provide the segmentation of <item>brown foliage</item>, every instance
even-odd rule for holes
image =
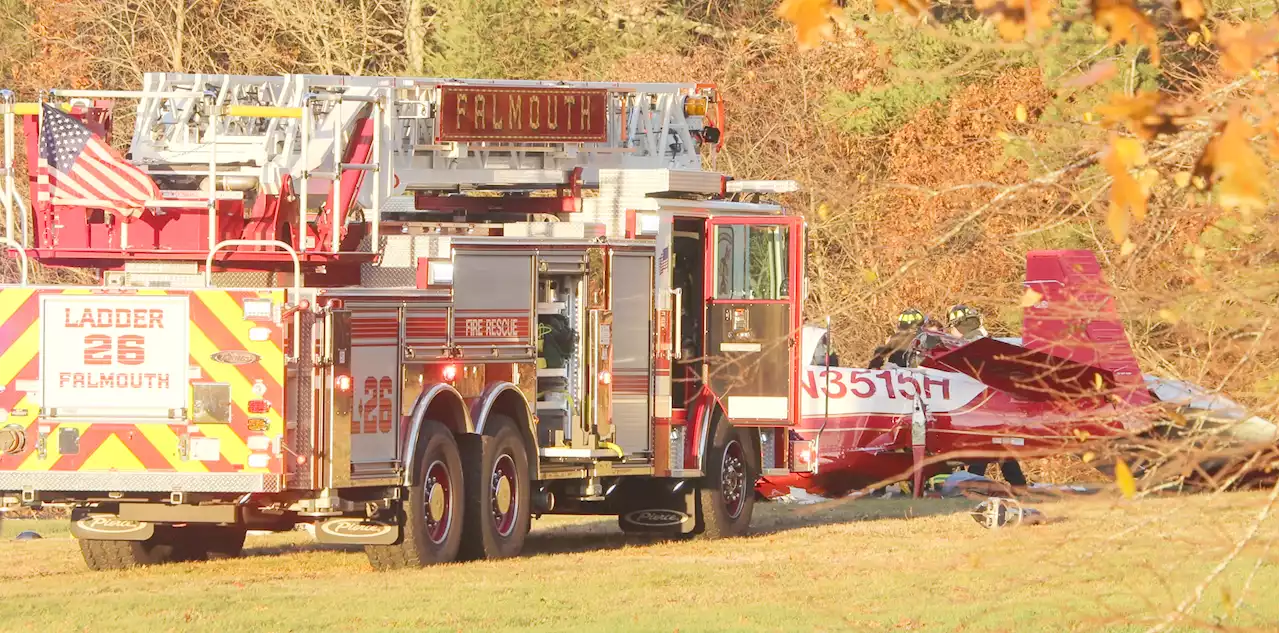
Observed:
[[[1152,23],[1140,9],[1129,0],[1094,0],[1092,7],[1095,24],[1107,30],[1109,35],[1108,46],[1124,42],[1143,45],[1149,49],[1153,64],[1160,65],[1160,52],[1158,44],[1158,35]]]

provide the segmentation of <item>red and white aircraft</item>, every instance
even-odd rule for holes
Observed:
[[[1026,286],[1036,302],[1024,310],[1023,339],[982,338],[969,342],[948,337],[924,353],[919,368],[866,369],[831,366],[826,328],[807,324],[802,335],[802,352],[810,365],[801,373],[802,421],[793,432],[810,443],[813,472],[762,478],[756,489],[769,498],[786,495],[793,486],[817,495],[836,496],[879,482],[913,477],[918,492],[922,479],[948,470],[947,461],[1034,457],[1081,450],[1081,439],[1110,437],[1146,429],[1160,414],[1160,403],[1208,410],[1241,420],[1253,439],[1275,437],[1275,424],[1247,415],[1240,406],[1187,384],[1141,374],[1094,253],[1090,251],[1038,251],[1027,254]]]

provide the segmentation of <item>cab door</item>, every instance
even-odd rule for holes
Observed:
[[[803,276],[801,259],[804,225],[801,217],[728,218],[721,217],[707,220],[705,293],[706,319],[704,382],[720,402],[731,424],[794,424],[798,417],[798,384],[801,283]]]

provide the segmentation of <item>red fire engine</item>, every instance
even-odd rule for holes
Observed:
[[[21,282],[0,287],[0,496],[5,504],[69,503],[85,560],[96,569],[239,554],[248,529],[283,530],[311,522],[320,541],[363,544],[375,568],[518,555],[534,514],[616,515],[623,530],[720,537],[748,530],[757,477],[810,470],[808,450],[792,450],[789,429],[799,418],[800,303],[804,290],[804,223],[758,195],[787,190],[790,182],[735,181],[702,166],[722,141],[724,110],[713,86],[285,75],[148,74],[139,91],[51,90],[42,103],[20,103],[3,94],[5,240],[22,265]],[[95,272],[91,285],[29,285],[27,260]],[[107,146],[116,101],[137,102],[128,154],[113,156]],[[15,186],[15,139],[22,126],[31,192],[29,210]]]

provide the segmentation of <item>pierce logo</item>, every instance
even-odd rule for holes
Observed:
[[[210,358],[215,361],[223,364],[236,365],[243,365],[255,363],[260,360],[260,356],[252,352],[241,350],[225,350],[211,354]]]
[[[350,519],[334,519],[321,524],[320,529],[330,535],[341,538],[376,538],[392,532],[393,526],[382,524],[374,524],[366,523],[360,519],[348,518]]]
[[[77,526],[86,531],[110,534],[123,534],[142,530],[147,528],[148,524],[130,520],[125,520],[114,517],[92,516],[77,521]]]
[[[646,509],[631,512],[626,515],[626,520],[637,525],[653,527],[663,527],[679,525],[687,519],[688,515],[677,511],[665,509]]]

